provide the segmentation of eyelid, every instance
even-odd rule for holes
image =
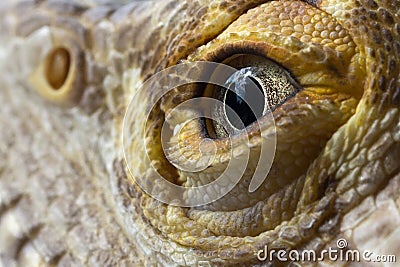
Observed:
[[[234,54],[243,53],[261,55],[277,62],[292,73],[303,86],[310,87],[329,87],[339,92],[347,93],[360,98],[362,93],[362,87],[354,88],[353,84],[362,84],[364,64],[360,59],[358,49],[345,29],[328,14],[318,9],[301,2],[292,3],[288,2],[269,2],[251,10],[229,26],[222,34],[207,44],[201,47],[188,58],[190,61],[201,60],[214,61],[218,62]],[[315,16],[301,14],[306,7],[308,12],[313,12]],[[283,7],[287,15],[280,15]],[[309,16],[318,21],[307,21]]]

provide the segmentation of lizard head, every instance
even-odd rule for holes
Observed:
[[[83,203],[74,223],[55,218],[50,211],[46,223],[66,226],[77,223],[82,231],[90,229],[84,214],[98,214],[90,216],[109,236],[106,243],[126,248],[142,262],[160,261],[166,264],[191,265],[204,261],[217,265],[234,264],[261,264],[256,253],[267,246],[271,250],[320,250],[336,246],[337,238],[346,238],[349,248],[399,254],[396,245],[399,226],[400,99],[399,70],[400,33],[397,1],[260,1],[166,1],[155,6],[152,2],[138,2],[123,6],[113,5],[86,7],[71,4],[64,6],[45,1],[35,7],[36,12],[15,28],[20,41],[11,40],[10,49],[20,48],[21,61],[26,63],[20,79],[24,85],[11,105],[19,121],[30,121],[18,108],[22,105],[39,119],[28,123],[27,129],[38,129],[32,146],[38,142],[52,164],[38,167],[41,174],[55,177],[54,170],[61,169],[61,190],[52,184],[57,199],[65,196],[66,203]],[[20,143],[29,136],[15,125],[8,130]],[[50,201],[35,198],[33,207],[46,211]],[[19,187],[23,195],[34,195],[31,191]],[[24,152],[23,146],[15,145],[14,151]],[[34,156],[35,167],[44,160]],[[36,56],[23,57],[31,51],[37,51]],[[119,259],[114,249],[109,257]],[[45,136],[48,144],[39,143]],[[216,185],[221,177],[227,179]]]

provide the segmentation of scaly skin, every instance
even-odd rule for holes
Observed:
[[[87,0],[85,4],[41,0],[2,4],[0,24],[0,126],[0,266],[83,266],[197,265],[205,261],[212,265],[259,265],[256,252],[266,246],[270,249],[314,249],[335,248],[337,239],[346,238],[349,249],[370,250],[377,254],[395,254],[400,261],[400,14],[400,1],[370,0],[265,1],[259,0],[134,2],[130,4],[97,4]],[[120,136],[124,113],[137,87],[153,74],[177,63],[202,60],[220,62],[232,55],[241,53],[261,55],[277,62],[292,73],[303,89],[273,111],[278,139],[275,159],[270,173],[260,189],[250,195],[247,189],[260,144],[256,132],[249,131],[252,143],[250,163],[243,180],[225,197],[201,209],[173,207],[159,202],[142,192],[126,168]],[[160,149],[159,130],[165,114],[179,102],[191,98],[199,92],[189,88],[176,94],[166,95],[147,124],[148,152],[156,167],[172,181],[187,186],[213,180],[226,164],[226,145],[223,140],[216,140],[219,153],[211,168],[200,174],[178,171],[168,164]],[[145,160],[142,143],[139,137],[127,151],[133,155],[132,165],[136,176],[151,177],[149,162]],[[194,144],[204,138],[200,123],[194,122],[181,132],[178,141]],[[152,97],[150,93],[135,104],[137,117],[135,124],[137,137],[142,130],[146,105]],[[53,50],[58,52],[58,59],[49,73],[45,71]],[[326,262],[322,264],[346,265],[345,262]],[[274,259],[273,264],[286,265]],[[68,69],[68,76],[59,75]]]

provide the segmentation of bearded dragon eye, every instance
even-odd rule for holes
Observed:
[[[256,79],[250,76],[252,72],[251,68],[244,68],[235,73],[227,82],[230,90],[226,90],[223,101],[225,105],[224,109],[226,118],[235,128],[242,129],[255,121],[262,116],[267,105],[262,86],[258,83]],[[256,84],[257,88],[252,87],[251,81]],[[237,121],[237,118],[234,113],[237,114],[240,121]]]
[[[226,59],[223,63],[239,69],[227,79],[224,87],[211,87],[206,90],[206,94],[224,103],[225,104],[216,107],[213,113],[221,118],[225,121],[224,125],[213,121],[208,121],[207,128],[210,135],[217,138],[225,138],[230,134],[234,134],[250,126],[269,112],[274,110],[295,94],[300,91],[301,87],[291,76],[289,72],[274,62],[263,57],[254,55],[240,54]]]

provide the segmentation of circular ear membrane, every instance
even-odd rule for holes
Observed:
[[[58,105],[70,107],[75,105],[78,103],[84,88],[84,73],[82,72],[84,61],[84,55],[79,45],[72,41],[67,41],[60,45],[56,38],[53,42],[53,46],[39,64],[30,75],[29,80],[30,85],[44,98]]]
[[[46,78],[51,88],[49,89],[57,90],[61,88],[65,83],[67,79],[70,70],[71,64],[71,57],[69,51],[65,48],[60,47],[55,49],[49,53],[48,57],[45,62],[46,66],[45,67],[45,72]]]

